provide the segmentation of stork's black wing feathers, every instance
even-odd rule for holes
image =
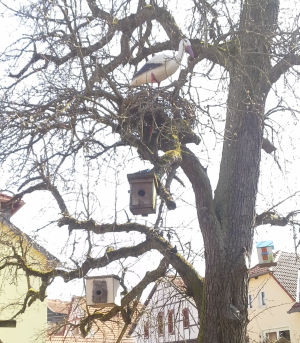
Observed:
[[[143,67],[134,74],[133,79],[147,71],[160,67],[163,64],[159,63],[146,63]]]

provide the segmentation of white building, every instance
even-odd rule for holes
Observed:
[[[186,288],[181,278],[168,276],[162,279],[155,285],[147,302],[146,308],[133,331],[132,336],[137,343],[164,343],[168,342],[177,343],[195,343],[199,332],[198,313],[194,303],[191,299],[186,296]]]
[[[259,264],[249,270],[248,316],[249,320],[247,331],[248,342],[257,343],[276,343],[281,342],[300,343],[300,260],[295,253],[279,252],[274,257],[274,263],[265,258],[266,263]],[[193,301],[186,296],[186,288],[181,278],[169,276],[160,280],[155,286],[150,295],[143,313],[135,326],[130,332],[136,343],[196,343],[199,330],[198,312]]]

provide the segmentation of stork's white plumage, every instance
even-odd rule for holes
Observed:
[[[191,58],[194,58],[194,54],[189,40],[185,38],[180,41],[179,46],[178,53],[172,57],[167,55],[163,54],[156,55],[148,61],[134,76],[132,81],[130,85],[132,87],[139,86],[146,83],[159,83],[164,80],[173,74],[179,67],[185,51],[190,54]]]

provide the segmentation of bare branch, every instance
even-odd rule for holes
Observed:
[[[185,147],[183,150],[182,158],[182,162],[181,166],[183,170],[188,177],[192,185],[194,192],[196,200],[196,205],[198,216],[200,223],[202,223],[201,228],[204,229],[209,221],[213,220],[217,223],[218,221],[214,209],[211,186],[209,179],[205,169],[201,164],[199,160],[192,151]]]
[[[267,138],[263,138],[262,148],[266,153],[270,154],[276,150],[276,148]]]
[[[295,54],[291,53],[280,60],[271,70],[269,74],[269,78],[270,86],[278,81],[279,78],[291,68],[296,65],[300,65],[300,56]]]
[[[264,212],[256,216],[255,221],[255,225],[256,227],[262,225],[269,224],[273,226],[284,226],[291,225],[296,223],[292,218],[300,213],[300,210],[297,210],[290,212],[285,216],[280,216],[277,212],[273,211]]]

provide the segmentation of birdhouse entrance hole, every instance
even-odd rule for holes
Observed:
[[[144,197],[146,193],[145,192],[145,191],[142,189],[138,191],[138,195],[143,197],[143,195]]]

